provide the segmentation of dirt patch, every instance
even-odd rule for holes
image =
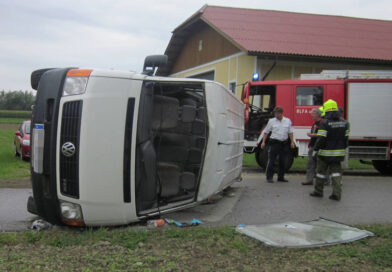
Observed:
[[[0,123],[0,130],[15,130],[15,131],[19,128],[20,124],[14,124]]]
[[[24,179],[5,179],[0,179],[0,188],[30,188],[32,187],[30,178],[26,178]]]

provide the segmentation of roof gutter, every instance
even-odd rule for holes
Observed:
[[[392,65],[392,60],[367,59],[365,58],[354,58],[327,56],[308,55],[292,54],[273,52],[247,51],[248,55],[253,56],[257,56],[266,59],[275,61],[277,59],[284,61],[298,61],[317,62],[340,63],[343,61],[350,64],[363,64],[370,65],[368,64],[384,65],[388,65],[388,66]]]

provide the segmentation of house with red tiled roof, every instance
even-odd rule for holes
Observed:
[[[169,59],[167,66],[159,69],[158,74],[167,76],[205,78],[219,81],[239,96],[241,89],[241,84],[251,79],[253,73],[258,72],[262,77],[274,66],[268,76],[268,80],[292,79],[297,78],[303,73],[318,73],[325,69],[388,69],[392,70],[392,21],[357,18],[339,16],[321,15],[279,11],[211,6],[206,5],[199,10],[174,30],[170,41],[165,52]]]

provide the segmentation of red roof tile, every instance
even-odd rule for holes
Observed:
[[[244,50],[250,52],[288,54],[314,56],[334,57],[381,60],[392,60],[392,21],[375,20],[337,16],[306,14],[289,12],[235,8],[207,6],[200,10],[202,19],[233,42]]]

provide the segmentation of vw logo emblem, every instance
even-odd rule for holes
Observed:
[[[66,157],[72,157],[75,153],[76,149],[74,144],[70,142],[67,142],[63,144],[61,150],[62,150],[62,154]]]

